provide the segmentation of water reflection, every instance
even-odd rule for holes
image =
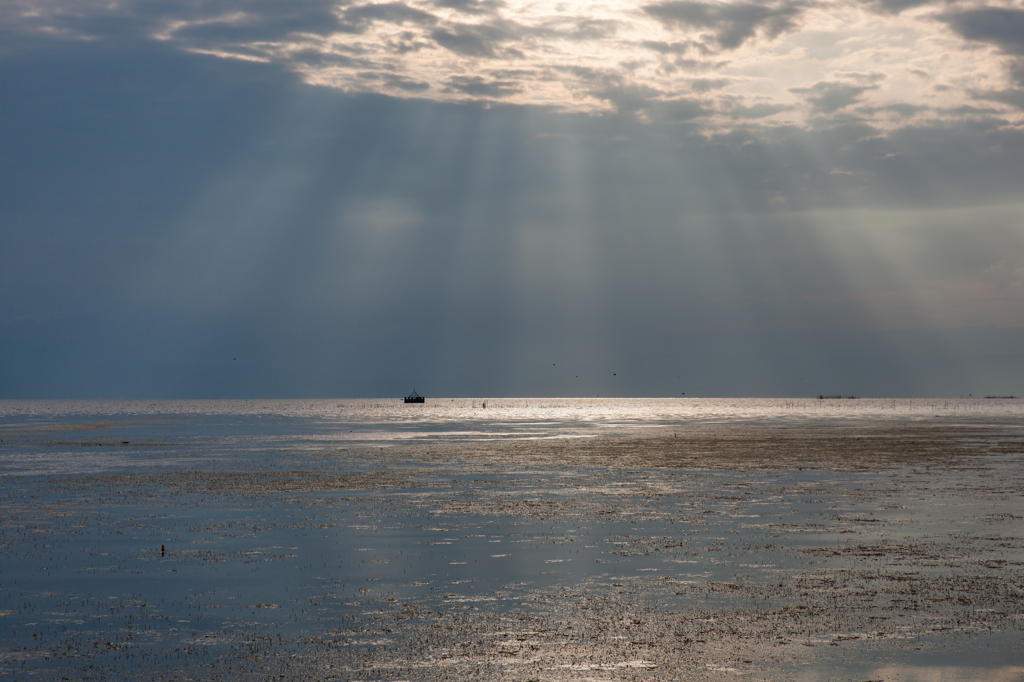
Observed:
[[[998,412],[974,419],[821,419],[805,411],[797,422],[696,420],[684,430],[652,416],[644,439],[598,437],[592,431],[637,418],[637,405],[619,406],[613,417],[586,412],[596,425],[580,439],[498,443],[480,436],[502,427],[499,420],[473,425],[470,446],[457,438],[390,443],[331,437],[339,423],[381,432],[380,409],[367,402],[363,418],[313,418],[306,407],[278,404],[273,418],[226,409],[113,414],[51,411],[5,418],[0,607],[6,627],[0,641],[0,665],[6,674],[47,679],[73,677],[248,679],[254,675],[304,679],[733,679],[739,674],[772,679],[1021,679],[1019,602],[1024,595],[1024,552],[1020,424]],[[508,407],[545,415],[527,431],[547,433],[572,420],[526,402]],[[449,434],[440,408],[414,431]],[[468,402],[453,413],[467,420]]]

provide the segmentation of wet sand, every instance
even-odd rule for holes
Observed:
[[[965,418],[778,426],[731,424],[641,431],[634,437],[401,445],[313,442],[296,449],[271,442],[228,457],[195,449],[172,438],[139,439],[129,426],[111,422],[3,430],[3,452],[92,451],[129,460],[115,472],[4,476],[0,542],[1,679],[550,680],[1024,680],[1024,435],[1018,421]]]

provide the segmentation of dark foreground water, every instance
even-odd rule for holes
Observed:
[[[391,401],[0,402],[0,680],[122,679],[411,680],[1024,680],[1024,401],[432,400],[422,407]]]

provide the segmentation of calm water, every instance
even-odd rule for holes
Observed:
[[[70,445],[62,448],[56,438],[20,439],[17,448],[5,447],[0,458],[0,474],[93,472],[147,464],[146,454],[172,452],[183,464],[191,454],[200,457],[269,447],[300,451],[331,444],[394,447],[410,444],[453,443],[470,445],[473,441],[562,439],[626,436],[650,430],[725,424],[839,424],[864,420],[898,422],[941,418],[951,423],[1024,419],[1024,399],[858,399],[854,400],[732,399],[430,399],[425,405],[409,405],[393,400],[67,401],[0,401],[0,428],[55,433],[50,427],[66,424],[79,429],[75,438],[61,436]],[[144,453],[104,449],[100,438],[94,450],[82,450],[87,425],[107,425],[129,441],[172,442],[168,451],[155,444]],[[162,459],[159,463],[172,466],[174,460]]]
[[[558,679],[1023,680],[1024,472],[1020,443],[1024,414],[1023,400],[812,400],[429,399],[425,406],[383,400],[259,401],[0,401],[0,471],[4,494],[0,522],[0,679]],[[924,461],[854,472],[834,468],[610,465],[561,460],[551,446],[594,443],[700,429],[801,427],[846,432],[889,427],[912,438],[988,443],[969,459],[937,466]],[[477,456],[493,443],[514,446],[500,455]],[[754,450],[771,444],[758,435],[749,442]]]

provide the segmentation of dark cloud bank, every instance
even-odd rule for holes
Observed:
[[[963,225],[963,209],[1015,201],[1024,166],[1022,134],[983,117],[881,135],[855,122],[815,130],[743,130],[711,138],[688,134],[682,124],[641,124],[627,116],[585,117],[519,107],[490,107],[356,96],[306,86],[271,66],[180,54],[152,44],[28,43],[0,58],[0,284],[0,397],[358,397],[399,395],[414,387],[430,395],[811,395],[821,392],[870,395],[953,395],[1022,391],[1022,329],[958,324],[883,324],[858,296],[907,288],[907,282],[964,281],[1002,262],[1013,278],[1024,252],[1019,225],[992,208]],[[773,15],[711,16],[683,3],[664,3],[666,20],[704,22],[723,44],[791,20],[781,4]],[[806,217],[841,210],[904,216],[890,225],[844,237]],[[813,94],[823,111],[859,93],[825,85]],[[452,88],[515,87],[467,80],[451,81]],[[915,255],[895,268],[889,260],[895,247]],[[959,29],[977,32],[980,19],[967,17]],[[354,26],[368,17],[342,17]]]
[[[644,6],[644,11],[668,26],[678,25],[695,28],[707,29],[719,47],[726,49],[733,49],[760,34],[768,38],[773,38],[795,27],[804,8],[804,4],[794,2],[772,3],[712,3],[674,0]]]

